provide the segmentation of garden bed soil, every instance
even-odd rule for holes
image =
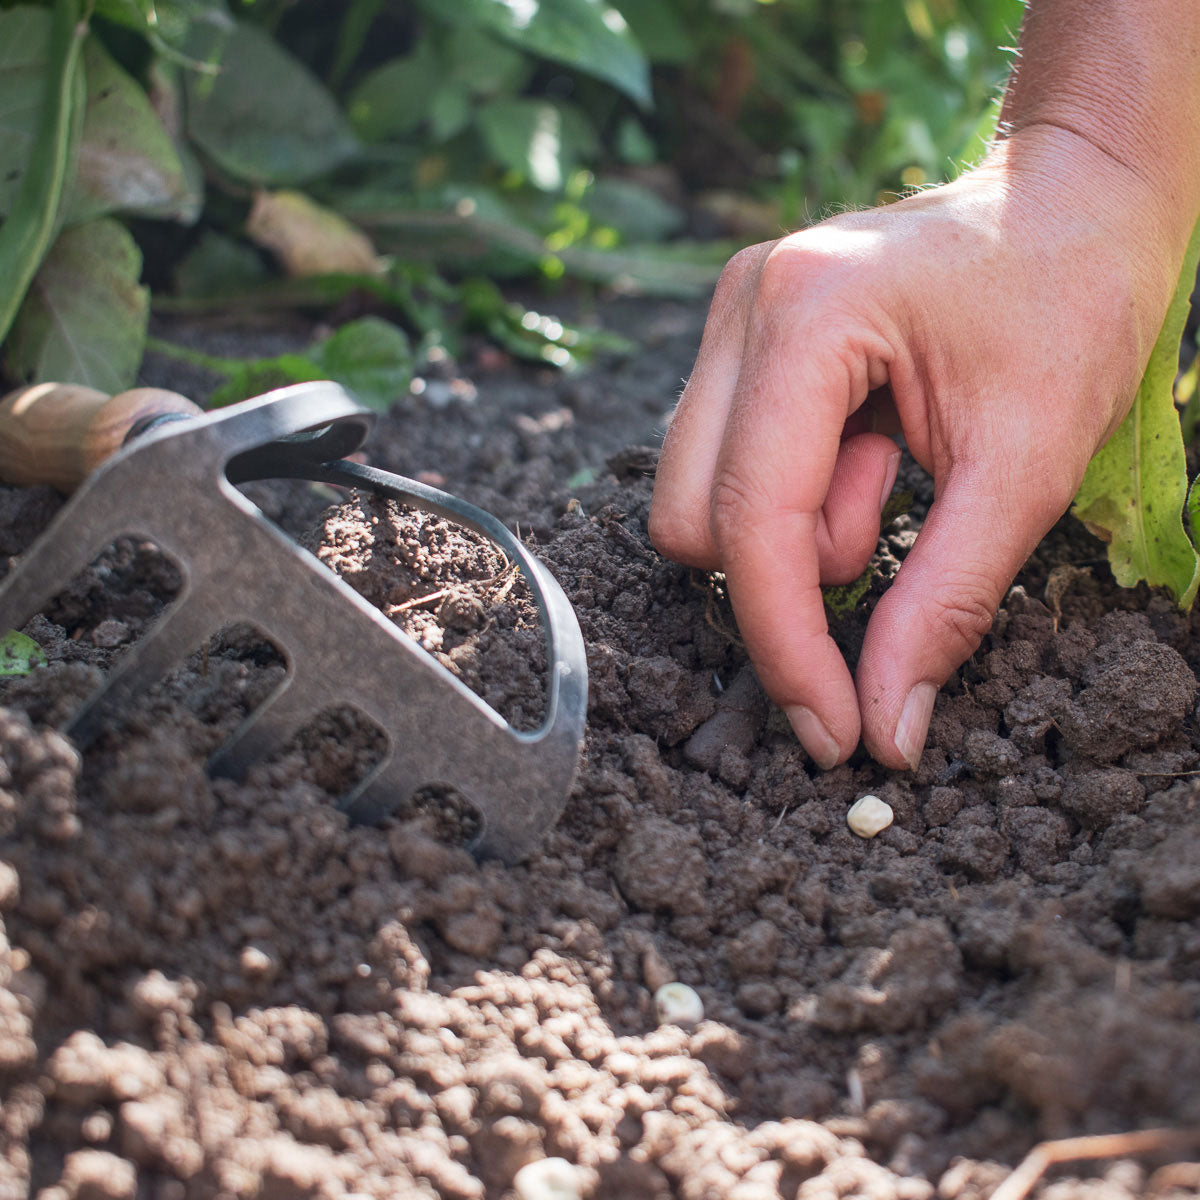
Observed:
[[[605,318],[639,332],[641,352],[570,377],[498,361],[490,350],[431,372],[381,420],[366,449],[370,462],[433,482],[498,514],[537,550],[573,600],[587,645],[591,689],[585,758],[562,820],[523,866],[476,862],[465,848],[472,813],[434,793],[415,798],[383,827],[350,827],[333,802],[379,751],[380,732],[333,712],[241,783],[207,778],[204,757],[278,680],[284,665],[253,629],[230,630],[184,664],[82,755],[53,728],[178,587],[171,565],[138,540],[120,541],[28,626],[51,663],[0,688],[0,1198],[507,1197],[519,1167],[548,1155],[575,1163],[581,1195],[594,1198],[982,1200],[1040,1138],[1200,1123],[1200,734],[1196,711],[1200,635],[1162,596],[1114,588],[1097,542],[1065,520],[1027,565],[982,647],[940,694],[919,770],[887,772],[861,754],[829,773],[815,769],[756,684],[718,581],[660,559],[645,537],[656,439],[700,337],[701,309],[626,301]],[[373,500],[290,483],[251,489],[262,506],[521,728],[538,724],[545,652],[530,599],[496,552],[446,523]],[[1194,1194],[1200,1176],[1151,1158],[1069,1167],[1045,1193],[1060,1199]],[[917,504],[880,538],[878,578],[861,610],[834,629],[853,659],[867,611],[913,542],[930,485],[910,463],[901,477]],[[47,490],[0,490],[4,562],[24,550],[60,503]],[[706,1018],[694,1028],[657,1024],[653,991],[676,979],[698,991]],[[849,832],[845,811],[867,791],[891,804],[896,822],[871,841]],[[149,381],[199,388],[156,359]]]

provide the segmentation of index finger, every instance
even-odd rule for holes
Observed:
[[[784,711],[811,758],[826,769],[845,759],[859,742],[860,720],[856,691],[848,669],[829,633],[821,591],[817,534],[821,508],[829,491],[845,419],[864,399],[886,362],[886,348],[868,334],[832,325],[807,305],[760,303],[748,333],[743,362],[715,470],[710,500],[710,522],[740,630],[765,690]]]

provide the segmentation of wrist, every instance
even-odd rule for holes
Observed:
[[[1200,216],[1200,185],[1185,203],[1147,176],[1118,159],[1083,134],[1052,123],[1032,123],[994,142],[981,164],[969,175],[1001,183],[1042,229],[1093,244],[1096,256],[1126,266],[1141,283],[1134,290],[1161,294],[1163,304],[1172,293],[1190,236]]]
[[[1031,134],[1057,140],[1071,160],[1087,160],[1103,186],[1142,193],[1141,205],[1147,218],[1167,237],[1180,258],[1200,214],[1200,0],[1029,0],[1020,40],[1020,52],[1006,90],[996,145]],[[1090,146],[1095,153],[1089,156],[1080,144]]]

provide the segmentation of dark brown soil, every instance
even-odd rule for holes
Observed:
[[[122,541],[28,626],[52,663],[0,689],[0,1197],[72,1198],[507,1197],[520,1166],[549,1155],[577,1164],[580,1196],[609,1200],[983,1199],[1038,1139],[1200,1122],[1200,739],[1196,705],[1200,635],[1163,597],[1113,588],[1098,544],[1064,521],[1028,565],[984,645],[939,697],[925,757],[915,775],[886,772],[863,756],[827,774],[814,769],[752,677],[718,583],[658,558],[644,535],[653,453],[622,446],[653,443],[698,341],[702,311],[626,304],[609,315],[641,333],[644,354],[573,377],[449,364],[384,418],[366,449],[372,463],[430,480],[497,513],[532,543],[574,601],[588,649],[591,694],[585,762],[563,818],[526,865],[478,864],[459,843],[471,822],[428,797],[382,828],[349,826],[333,801],[378,747],[347,714],[332,714],[241,783],[208,779],[203,759],[285,669],[252,629],[231,630],[185,664],[82,756],[53,727],[174,594],[173,570],[148,546]],[[519,726],[538,724],[545,651],[524,590],[489,548],[434,519],[290,484],[254,493],[266,509]],[[1072,1167],[1044,1192],[1058,1200],[1195,1195],[1195,1174],[1154,1175],[1154,1158]],[[49,492],[0,490],[0,554],[21,554],[58,505]],[[657,1026],[652,992],[672,979],[694,986],[706,1008],[699,1027]],[[890,802],[896,823],[871,842],[849,833],[844,813],[866,791]],[[886,530],[869,606],[914,539],[916,515]],[[861,636],[862,612],[836,631],[851,657]],[[927,504],[929,484],[910,466],[903,480]]]

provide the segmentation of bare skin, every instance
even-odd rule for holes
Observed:
[[[952,183],[880,209],[842,216],[735,256],[718,285],[697,361],[666,438],[650,518],[650,536],[663,554],[700,568],[724,570],[737,621],[762,681],[816,764],[828,769],[849,756],[860,741],[885,766],[916,768],[937,689],[978,646],[1019,566],[1070,503],[1091,457],[1127,413],[1165,312],[1200,205],[1200,0],[1033,0],[1022,36],[1022,58],[1006,95],[1002,137],[981,166]],[[828,635],[819,586],[859,576],[876,543],[881,505],[894,481],[899,450],[886,432],[898,428],[915,459],[935,477],[935,504],[897,579],[872,615],[855,680]]]

